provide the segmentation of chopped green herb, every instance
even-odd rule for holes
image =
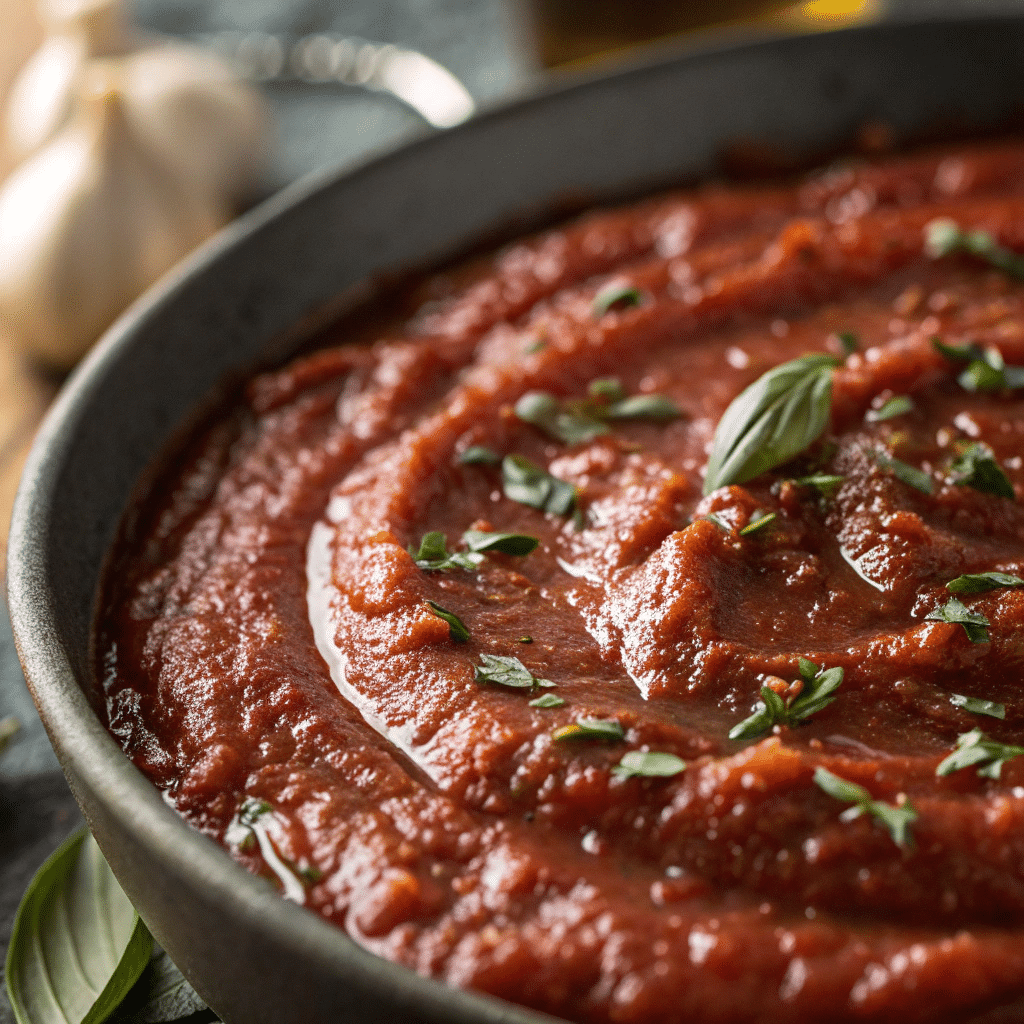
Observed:
[[[668,397],[658,394],[639,394],[621,399],[607,406],[603,411],[605,418],[612,420],[637,419],[666,420],[678,418],[682,415],[679,409]]]
[[[959,694],[950,694],[950,702],[955,706],[963,709],[971,713],[985,715],[999,719],[1005,719],[1005,705]]]
[[[900,416],[910,412],[914,409],[914,404],[909,396],[892,396],[878,408],[868,410],[865,417],[868,422],[880,422]]]
[[[619,310],[640,305],[643,301],[644,293],[636,287],[628,284],[618,283],[610,283],[599,290],[592,301],[592,314],[598,318],[602,317],[611,310]]]
[[[858,350],[859,340],[857,335],[851,332],[838,332],[836,336],[840,344],[844,357],[848,357]]]
[[[952,362],[967,362],[968,366],[958,377],[958,381],[964,389],[973,392],[993,392],[1024,387],[1024,367],[1007,366],[1000,351],[994,347],[983,348],[973,343],[962,345],[949,345],[934,337],[932,343],[936,350]]]
[[[501,457],[494,451],[488,447],[484,446],[471,446],[464,450],[457,460],[462,464],[467,465],[478,464],[496,466],[501,463]]]
[[[731,730],[728,738],[735,740],[744,740],[756,738],[777,725],[795,726],[826,707],[836,699],[836,692],[844,680],[844,669],[840,667],[825,670],[806,658],[799,658],[799,671],[802,687],[796,695],[787,702],[768,686],[762,686],[760,692],[762,700],[757,703],[754,713]]]
[[[845,478],[841,475],[823,474],[813,474],[811,475],[794,479],[795,484],[801,486],[811,487],[817,490],[825,496],[835,491],[843,483]]]
[[[618,378],[599,378],[591,381],[588,386],[588,394],[593,399],[602,401],[609,404],[623,400],[627,396]]]
[[[445,534],[439,531],[433,531],[424,535],[417,551],[412,545],[407,549],[419,568],[428,571],[445,571],[458,568],[469,571],[475,570],[484,559],[483,555],[474,553],[448,552]]]
[[[902,482],[926,494],[933,494],[934,484],[929,474],[879,450],[868,452],[868,454],[878,466],[889,471]]]
[[[526,556],[536,549],[539,544],[539,539],[528,535],[468,530],[463,535],[463,541],[472,553],[485,553],[493,551],[515,556]]]
[[[971,643],[989,643],[989,636],[986,628],[990,626],[989,620],[983,614],[970,612],[957,598],[951,598],[946,604],[932,611],[925,617],[926,621],[936,621],[962,625]]]
[[[543,340],[538,339],[527,346],[524,350],[524,354],[534,354],[541,351],[547,347],[547,342]]]
[[[984,573],[963,575],[946,583],[946,589],[953,593],[960,594],[973,594],[1008,587],[1017,587],[1024,586],[1024,580],[1015,575],[994,571]]]
[[[866,814],[871,815],[885,827],[896,845],[902,847],[913,847],[913,840],[908,828],[918,819],[918,814],[905,795],[900,794],[894,806],[874,799],[866,788],[836,775],[823,767],[817,767],[814,774],[814,781],[817,786],[834,799],[855,805],[842,812],[840,820],[846,822]]]
[[[556,685],[549,680],[534,677],[520,660],[515,657],[481,654],[481,664],[475,667],[475,678],[477,682],[504,686],[515,689],[549,688]]]
[[[609,432],[608,426],[581,410],[565,407],[550,393],[537,391],[524,394],[517,402],[514,408],[516,416],[522,421],[538,427],[551,437],[568,445],[582,444]]]
[[[945,776],[968,767],[977,766],[977,774],[981,777],[996,779],[1000,778],[1002,768],[1005,763],[1024,754],[1024,747],[1001,744],[990,739],[978,728],[957,737],[956,749],[944,759],[936,768],[936,775]]]
[[[730,533],[732,532],[732,528],[728,523],[715,513],[709,513],[702,518],[712,523],[725,532]]]
[[[525,644],[530,644],[534,642],[532,636],[526,635],[522,635],[517,638],[517,642]]]
[[[562,516],[569,516],[576,507],[576,489],[569,484],[549,474],[531,461],[520,455],[508,455],[502,462],[504,493],[510,499],[550,514]]]
[[[625,731],[619,722],[614,719],[606,719],[586,718],[578,718],[575,723],[558,728],[552,733],[552,737],[557,741],[584,739],[591,739],[617,742],[624,739]]]
[[[561,697],[552,693],[546,693],[529,702],[530,706],[544,709],[548,709],[563,706],[567,702]]]
[[[706,495],[723,486],[744,482],[784,463],[804,450],[822,434],[828,423],[831,406],[833,369],[841,362],[833,355],[813,354],[780,365],[769,371],[742,392],[729,406],[717,427],[702,493]]]
[[[674,754],[654,751],[630,751],[624,755],[619,764],[611,769],[612,773],[623,780],[635,777],[660,778],[674,777],[684,771],[687,766],[685,761]]]
[[[1008,477],[996,460],[993,451],[980,441],[968,444],[950,466],[954,481],[957,485],[970,487],[981,492],[994,494],[1011,500],[1015,499],[1015,491]]]
[[[444,620],[449,626],[450,638],[457,642],[464,642],[470,640],[470,633],[468,629],[458,616],[432,601],[427,600],[427,604],[434,615]]]
[[[298,870],[281,858],[274,845],[264,819],[272,810],[271,805],[263,800],[250,796],[243,800],[238,811],[225,832],[224,841],[236,849],[247,850],[253,845],[253,839],[258,844],[260,853],[265,863],[282,885],[284,897],[300,904],[305,903],[305,889]]]
[[[963,252],[983,260],[1013,279],[1024,280],[1024,258],[999,244],[990,232],[979,230],[963,230],[953,219],[939,218],[928,223],[925,228],[925,253],[934,260],[959,252]]]
[[[777,518],[778,514],[774,512],[769,513],[755,513],[750,523],[739,531],[740,536],[749,536],[759,531],[773,523]]]

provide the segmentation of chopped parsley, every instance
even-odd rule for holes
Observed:
[[[566,702],[563,698],[552,693],[546,693],[528,702],[529,706],[543,709],[547,709],[564,706]]]
[[[762,700],[758,702],[753,714],[733,728],[728,737],[734,740],[744,740],[756,738],[778,725],[796,726],[836,700],[836,693],[844,678],[844,669],[840,667],[825,670],[806,658],[799,658],[799,669],[801,687],[795,696],[786,701],[769,686],[762,686],[760,692]]]
[[[480,554],[496,551],[504,554],[521,557],[530,554],[539,544],[539,539],[530,535],[468,530],[463,535],[463,541],[471,552]]]
[[[245,798],[224,834],[224,842],[236,849],[247,852],[257,845],[264,862],[281,884],[284,898],[300,904],[305,902],[305,882],[312,884],[315,880],[305,872],[315,872],[316,868],[306,869],[297,868],[279,855],[272,840],[264,818],[274,810],[268,802],[251,796]]]
[[[935,609],[925,617],[926,621],[935,621],[962,625],[971,643],[989,643],[989,637],[987,629],[990,625],[989,621],[983,614],[971,612],[956,598],[952,598],[944,605]]]
[[[516,657],[480,654],[481,664],[474,667],[476,682],[498,685],[516,689],[550,688],[556,686],[550,680],[534,677],[522,662]]]
[[[1024,586],[1024,580],[1015,575],[996,571],[991,571],[978,574],[965,574],[947,582],[946,589],[952,593],[973,594],[1003,588],[1011,588]]]
[[[739,531],[740,536],[749,536],[771,525],[777,519],[778,514],[774,512],[768,513],[755,512],[750,523]]]
[[[843,778],[822,767],[816,767],[814,775],[814,783],[827,794],[837,800],[853,804],[839,815],[841,821],[848,822],[866,814],[870,815],[887,829],[894,843],[900,847],[913,847],[913,839],[909,829],[918,818],[918,814],[904,794],[899,794],[895,806],[874,799],[866,788]]]
[[[433,531],[424,535],[417,551],[411,544],[408,550],[418,568],[427,571],[445,571],[457,568],[473,572],[484,560],[483,554],[458,552],[448,553],[445,533],[438,531]]]
[[[610,742],[618,742],[624,739],[625,731],[620,723],[614,719],[601,719],[584,717],[578,719],[573,723],[559,728],[553,731],[552,736],[556,741],[579,740],[600,740]]]
[[[976,344],[954,345],[945,344],[939,338],[932,338],[932,344],[939,353],[952,362],[967,362],[967,366],[958,377],[959,384],[969,392],[993,392],[1024,387],[1024,367],[1007,366],[1000,351],[992,346],[983,349]]]
[[[1015,491],[1008,477],[996,460],[993,451],[986,445],[979,442],[972,442],[966,446],[950,465],[954,482],[960,486],[967,486],[984,493],[994,494],[1011,500],[1015,499]]]
[[[929,474],[879,450],[869,452],[869,457],[881,468],[889,471],[902,482],[926,494],[932,494],[934,489],[933,480]]]
[[[712,523],[720,529],[727,533],[732,533],[732,528],[728,523],[715,513],[709,513],[702,518]]]
[[[427,605],[433,614],[448,623],[450,639],[457,642],[464,642],[470,640],[470,633],[468,629],[458,616],[432,601],[428,600]]]
[[[976,766],[978,776],[993,779],[999,779],[1003,765],[1009,761],[1024,754],[1024,747],[1002,744],[992,740],[978,728],[958,736],[956,743],[956,749],[944,759],[936,768],[936,775],[945,776],[962,769]]]
[[[971,713],[985,715],[999,719],[1005,719],[1005,705],[977,698],[956,694],[950,694],[950,703]]]
[[[601,288],[593,298],[591,307],[593,315],[598,318],[602,317],[608,312],[614,310],[620,310],[641,305],[645,294],[638,288],[632,285],[613,282]]]
[[[898,395],[890,398],[877,409],[869,409],[864,418],[869,422],[882,422],[911,412],[914,408],[914,403],[908,396]]]
[[[843,483],[845,478],[841,475],[827,474],[812,474],[807,476],[793,479],[793,483],[799,486],[814,488],[826,496],[834,492]]]
[[[502,463],[502,472],[504,492],[509,499],[553,515],[568,516],[575,510],[577,502],[576,488],[552,475],[521,455],[507,455]]]
[[[685,770],[687,766],[685,761],[674,754],[654,751],[630,751],[623,756],[619,764],[611,769],[612,774],[622,779],[628,779],[636,777],[657,778],[668,778],[679,774]]]
[[[950,218],[938,218],[925,225],[925,253],[932,259],[937,259],[956,253],[962,252],[983,260],[1013,279],[1024,280],[1024,258],[998,243],[991,233],[983,230],[965,230]]]
[[[848,357],[853,354],[858,350],[859,342],[858,336],[852,332],[845,331],[836,333],[836,337],[839,343],[844,357]]]
[[[467,448],[459,455],[458,460],[461,464],[468,465],[479,464],[493,466],[498,466],[501,462],[501,457],[492,449],[485,446],[475,445]]]

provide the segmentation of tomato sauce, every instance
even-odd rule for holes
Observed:
[[[833,166],[791,183],[704,187],[590,215],[418,284],[404,299],[414,311],[355,338],[339,326],[327,348],[256,378],[169,470],[125,531],[102,597],[97,659],[111,733],[185,819],[364,946],[414,970],[581,1022],[1001,1022],[1024,1014],[1024,762],[1008,749],[1024,739],[1024,590],[1010,584],[956,596],[968,614],[985,619],[984,640],[960,622],[927,618],[955,597],[945,585],[965,574],[1024,572],[1024,391],[1010,385],[969,389],[959,376],[972,360],[1024,366],[1024,289],[978,252],[935,258],[925,250],[929,224],[946,217],[1009,250],[1024,251],[1024,145],[1014,141]],[[836,356],[826,432],[790,459],[751,479],[701,493],[716,426],[731,402],[764,372],[812,351]],[[844,672],[833,701],[804,718],[730,740],[771,689],[790,705],[808,686],[799,659]],[[487,551],[464,567],[422,568],[415,559],[425,535],[442,532],[447,551],[466,553],[465,530],[526,534],[539,542],[526,556]],[[599,422],[594,435],[570,444],[516,414],[524,395],[543,392],[562,414]],[[507,455],[533,463],[533,496],[561,481],[561,509],[535,508],[509,487]],[[982,452],[1015,496],[967,484],[953,464],[968,451]],[[940,765],[974,729],[1007,754],[939,774]],[[594,382],[620,396],[668,402],[679,415],[612,417]],[[630,774],[628,753],[670,754],[686,767],[663,775]],[[820,768],[867,791],[861,806],[822,787]],[[518,686],[496,682],[487,659],[508,659]],[[892,830],[882,806],[904,812],[906,833]],[[466,626],[465,641],[430,602]]]

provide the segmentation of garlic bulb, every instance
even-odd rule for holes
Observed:
[[[121,0],[41,0],[41,18],[52,31],[14,83],[7,113],[7,131],[15,155],[28,155],[63,128],[72,116],[78,75],[96,58],[116,58],[121,76],[121,91],[125,116],[133,125],[137,134],[201,188],[231,203],[250,198],[266,153],[265,139],[268,120],[265,104],[257,90],[241,80],[229,64],[199,47],[176,40],[159,41],[130,33],[121,12]]]
[[[205,191],[194,187],[139,139],[126,114],[126,105],[116,68],[95,64],[83,84],[75,117],[61,132],[20,166],[0,190],[0,319],[27,352],[57,369],[69,369],[122,310],[165,271],[228,220],[228,210]]]

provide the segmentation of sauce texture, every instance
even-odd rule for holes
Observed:
[[[97,659],[111,733],[181,815],[253,870],[375,952],[420,972],[588,1024],[895,1021],[995,1024],[1024,1016],[1024,758],[994,745],[1024,743],[1024,588],[951,593],[945,584],[965,574],[1024,574],[1024,431],[1024,286],[976,251],[936,257],[925,250],[930,224],[943,217],[1010,250],[1024,251],[1024,145],[1012,141],[830,167],[793,183],[704,187],[590,215],[415,286],[404,314],[257,378],[171,469],[121,540],[101,604]],[[734,398],[771,368],[814,351],[837,356],[825,434],[770,472],[701,494],[715,427]],[[844,673],[833,701],[805,718],[730,740],[769,689],[796,708],[801,658]],[[447,551],[467,554],[465,530],[526,534],[540,543],[527,555],[492,550],[447,569],[417,566],[423,537],[443,532]],[[590,418],[591,436],[568,444],[520,416],[523,397],[541,391],[561,416]],[[659,396],[661,415],[609,415],[609,397]],[[980,728],[979,761],[938,774],[960,738]],[[829,795],[820,768],[865,789],[871,805]],[[927,618],[955,598],[984,628]],[[998,374],[996,384],[961,377],[978,360]],[[989,487],[961,467],[973,451]],[[517,465],[532,503],[507,479]],[[430,602],[465,624],[467,640]],[[518,687],[486,670],[504,664]],[[903,811],[905,833],[886,823]]]

